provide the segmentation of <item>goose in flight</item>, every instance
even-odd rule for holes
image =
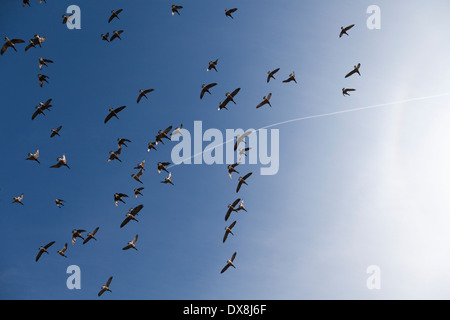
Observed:
[[[163,139],[165,138],[169,140],[171,140],[169,136],[168,137],[168,133],[172,130],[172,126],[170,126],[165,129],[166,130],[160,130],[158,131],[158,135],[156,135],[156,146],[158,142],[160,142],[164,144]]]
[[[138,222],[138,221],[135,217],[143,207],[143,205],[142,204],[132,209],[131,208],[127,214],[126,213],[126,217],[123,221],[120,226],[120,228],[124,227],[126,224],[132,220]]]
[[[254,132],[250,130],[246,132],[241,136],[239,135],[236,136],[236,141],[234,145],[234,151],[236,151],[240,143],[244,142],[245,144],[245,138],[250,135],[250,134]]]
[[[145,166],[145,159],[140,163],[138,163],[136,167],[133,168],[139,170],[141,169],[145,171],[144,164]]]
[[[238,205],[237,204],[242,200],[240,198],[236,199],[233,203],[234,204],[228,204],[228,210],[225,216],[225,221],[227,221],[232,211],[236,212],[238,211],[237,208],[234,208]]]
[[[211,71],[213,68],[217,73],[216,65],[218,64],[218,60],[220,59],[216,59],[215,61],[210,61],[209,63],[209,67],[208,65],[207,71]]]
[[[62,157],[58,157],[57,159],[57,163],[54,165],[49,167],[52,168],[59,168],[63,166],[67,167],[69,169],[71,168],[67,165],[67,161],[64,153]]]
[[[267,79],[267,83],[269,83],[270,79],[272,79],[276,80],[274,76],[274,74],[275,74],[281,69],[279,68],[276,69],[272,71],[269,70],[268,73]]]
[[[169,171],[169,176],[164,179],[165,180],[160,182],[165,184],[169,183],[173,185],[175,184],[172,182],[171,176],[172,177],[170,172]]]
[[[42,58],[41,56],[39,59],[39,68],[41,71],[42,67],[42,66],[46,66],[48,67],[47,63],[55,63],[51,60]]]
[[[68,247],[66,242],[64,246],[61,250],[57,250],[57,253],[66,258],[68,257],[66,256],[65,253]]]
[[[105,285],[101,286],[101,290],[98,292],[98,296],[100,296],[106,291],[112,292],[109,287],[111,282],[113,278],[112,275],[107,281]]]
[[[62,128],[62,126],[59,126],[59,127],[55,129],[51,129],[51,133],[50,138],[52,138],[56,136],[56,135],[59,136],[61,135],[59,133]]]
[[[240,205],[239,203],[239,208],[238,206],[237,211],[245,210],[243,211],[247,212],[246,208],[244,206],[244,201],[242,198]]]
[[[354,66],[354,69],[348,73],[345,77],[346,78],[350,77],[351,76],[356,73],[361,76],[361,75],[359,71],[359,70],[361,66],[361,65],[359,62],[358,65]]]
[[[148,145],[147,152],[150,152],[151,149],[157,150],[155,146],[156,146],[157,143],[155,142],[149,142]]]
[[[109,113],[106,117],[104,121],[105,125],[112,117],[119,119],[118,115],[117,114],[122,111],[122,110],[126,108],[126,106],[122,106],[115,109],[111,108],[109,108]]]
[[[55,241],[53,241],[44,246],[39,247],[39,251],[36,257],[35,261],[37,262],[41,256],[44,252],[48,254],[49,254],[47,250],[47,249],[55,243]]]
[[[113,151],[109,151],[110,156],[109,157],[109,158],[105,161],[110,162],[114,160],[118,160],[119,162],[123,162],[122,161],[119,157],[120,154],[122,149],[120,145],[119,146],[118,151],[117,149],[114,153]]]
[[[236,268],[233,263],[234,260],[236,256],[236,252],[235,251],[233,255],[232,255],[231,259],[227,260],[227,263],[221,271],[221,275],[223,273],[231,266],[234,268]]]
[[[289,78],[285,80],[281,81],[284,83],[287,83],[293,81],[296,83],[297,83],[297,82],[295,78],[295,72],[292,72],[289,76]]]
[[[140,89],[139,92],[140,93],[137,99],[137,103],[139,103],[142,98],[145,97],[147,99],[149,98],[145,95],[147,94],[154,91],[154,89],[148,89],[146,90]]]
[[[135,245],[138,239],[138,234],[136,234],[136,235],[133,239],[133,240],[128,242],[126,247],[125,245],[124,249],[123,247],[122,250],[127,250],[131,248],[135,249],[137,252],[137,249]]]
[[[220,111],[221,109],[225,109],[229,110],[226,107],[227,104],[231,101],[235,104],[237,103],[234,101],[234,97],[239,93],[240,89],[241,88],[237,88],[230,94],[228,91],[226,94],[226,99],[222,102],[220,102],[218,110]]]
[[[28,153],[28,158],[26,158],[26,160],[30,160],[35,161],[40,164],[39,159],[38,161],[39,154],[39,150],[38,148],[34,154],[32,153]]]
[[[109,32],[105,33],[107,34],[101,34],[102,41],[103,40],[107,42],[111,42],[109,40]]]
[[[347,88],[343,88],[342,91],[343,96],[350,96],[349,92],[357,91],[355,90],[357,89]]]
[[[72,245],[74,245],[76,241],[76,240],[78,237],[84,240],[85,240],[81,233],[84,232],[86,232],[86,230],[80,229],[76,230],[78,229],[73,229],[72,232]]]
[[[238,174],[240,173],[235,169],[240,163],[238,162],[231,165],[228,165],[228,173],[231,180],[232,176],[233,171],[234,172]]]
[[[113,34],[110,39],[110,43],[111,42],[115,39],[117,38],[121,40],[121,37],[120,36],[123,32],[123,30],[119,30],[119,31],[114,30],[113,33]]]
[[[162,171],[166,171],[168,174],[169,172],[168,170],[167,172],[166,166],[170,165],[170,162],[158,162],[157,167],[158,174],[162,173],[160,172]]]
[[[124,138],[119,138],[117,139],[118,145],[118,146],[120,149],[122,145],[126,147],[129,147],[126,144],[126,142],[131,143],[132,141],[128,139]]]
[[[23,7],[25,7],[27,5],[31,7],[30,3],[28,2],[31,0],[23,0],[23,4],[22,2]]]
[[[351,24],[353,25],[348,26],[344,28],[345,27],[341,27],[341,29],[339,37],[341,38],[344,34],[348,36],[347,31],[348,31],[354,27],[355,25],[356,24]]]
[[[23,192],[21,195],[17,197],[13,197],[13,202],[11,203],[21,203],[19,204],[23,205],[22,201],[24,196]]]
[[[228,17],[232,17],[230,18],[234,19],[232,15],[232,13],[236,12],[239,9],[235,8],[231,8],[233,9],[225,9],[225,15]]]
[[[128,197],[128,195],[121,193],[115,193],[114,196],[114,202],[116,207],[118,207],[118,201],[120,201],[125,204],[125,202],[123,200],[124,197]]]
[[[176,12],[179,16],[180,15],[179,11],[177,11],[183,8],[183,6],[176,5],[172,5],[172,17]]]
[[[140,179],[143,174],[143,169],[142,169],[136,174],[132,174],[131,177],[140,183],[143,184],[143,183]]]
[[[232,231],[232,228],[236,225],[236,221],[234,221],[230,226],[226,227],[225,228],[225,233],[223,238],[223,242],[224,244],[226,240],[229,234],[230,234],[234,235]]]
[[[52,99],[48,99],[45,103],[40,102],[38,106],[35,107],[36,111],[34,112],[32,116],[32,120],[33,120],[40,114],[45,115],[44,111],[47,110],[52,111],[49,109],[53,106],[49,103],[53,100]]]
[[[108,18],[108,23],[109,23],[115,18],[119,19],[120,20],[118,15],[124,10],[122,9],[120,9],[116,11],[112,10],[111,11],[112,14],[111,15],[109,19]]]
[[[143,196],[141,192],[144,188],[145,187],[139,187],[141,188],[136,188],[134,189],[135,199],[139,198],[138,197],[138,195],[139,195]]]
[[[74,14],[66,15],[68,14],[63,14],[62,16],[63,20],[62,18],[62,24],[67,24],[68,22],[72,22],[71,21],[74,16]]]
[[[174,130],[171,134],[171,136],[173,136],[177,134],[180,134],[182,137],[182,133],[181,131],[183,127],[183,126],[181,123],[180,126]]]
[[[47,79],[49,79],[49,77],[45,75],[41,74],[38,74],[37,76],[38,78],[40,87],[43,87],[43,82],[44,82],[48,83]]]
[[[58,208],[62,208],[60,207],[65,205],[64,204],[65,200],[59,199],[55,199],[55,203]]]
[[[17,50],[15,46],[15,44],[20,43],[24,43],[25,41],[21,39],[10,39],[7,37],[4,38],[5,42],[1,49],[0,54],[3,55],[6,51],[7,49],[11,47],[12,48],[17,52]]]
[[[240,148],[239,151],[239,162],[244,154],[244,156],[248,156],[247,155],[245,152],[250,150],[253,148],[249,147],[246,147],[248,148]]]
[[[211,83],[207,85],[203,84],[202,85],[202,90],[200,94],[200,99],[202,99],[205,93],[209,93],[211,96],[211,92],[208,90],[217,85],[217,83]]]
[[[97,238],[96,240],[95,235],[99,229],[99,227],[97,227],[97,229],[96,227],[92,233],[88,233],[86,238],[83,242],[83,245],[87,243],[89,240],[93,239],[97,241]]]
[[[33,38],[31,40],[30,38],[30,43],[34,44],[31,46],[35,47],[35,45],[39,45],[40,48],[41,46],[41,45],[44,41],[45,43],[46,37],[42,37],[38,34],[35,34]],[[29,50],[26,47],[25,51]]]
[[[247,174],[243,177],[239,177],[239,181],[237,186],[236,193],[239,192],[240,188],[241,188],[242,184],[249,185],[246,183],[246,179],[250,177],[252,174],[252,172],[251,172]]]
[[[272,107],[270,103],[270,98],[271,100],[272,93],[269,93],[267,97],[265,96],[263,97],[263,101],[259,103],[256,107],[257,108],[259,108],[265,105],[266,104],[267,104],[271,107]]]

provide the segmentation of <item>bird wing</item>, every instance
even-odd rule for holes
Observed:
[[[36,257],[35,261],[37,262],[41,256],[43,252],[44,251],[40,250],[39,251]]]
[[[131,212],[132,215],[134,216],[140,212],[143,207],[142,203],[141,205],[138,206],[134,208]]]
[[[234,253],[231,258],[230,260],[233,262],[236,256],[237,252],[234,252]]]
[[[0,53],[2,56],[7,49],[8,49],[9,45],[10,44],[6,43],[2,46]]]
[[[106,290],[107,289],[103,289],[99,291],[98,296],[101,296]]]
[[[224,244],[228,236],[229,232],[229,230],[226,230],[226,231],[223,238],[223,242]]]
[[[55,243],[55,241],[53,241],[49,243],[43,248],[47,249]]]
[[[118,113],[124,109],[126,108],[126,106],[122,106],[117,108],[114,110],[116,113]]]
[[[230,265],[227,263],[227,265],[225,265],[223,269],[222,268],[221,273],[223,273],[227,270]]]
[[[112,275],[107,281],[106,285],[108,288],[113,278]]]
[[[240,180],[237,186],[236,192],[240,192],[239,191],[241,187],[243,182]]]
[[[239,198],[235,200],[232,205],[233,208],[239,203],[241,199]]]
[[[114,14],[112,15],[111,15],[108,21],[109,24],[113,19],[114,18]]]
[[[225,217],[225,221],[227,221],[232,211],[232,208],[229,208],[227,212]]]
[[[123,246],[122,250],[127,250],[131,248],[131,245],[128,245],[124,247]]]
[[[251,172],[247,174],[242,178],[245,180],[252,175],[252,172]]]
[[[237,11],[237,8],[233,8],[233,9],[228,10],[228,12],[233,13]]]
[[[258,108],[259,108],[266,104],[268,102],[265,100],[261,102],[255,107]]]
[[[109,113],[105,119],[104,121],[105,125],[113,116],[113,113]]]
[[[210,84],[209,84],[205,87],[208,89],[209,89],[217,85],[217,83],[212,83]]]
[[[94,236],[99,229],[99,227],[98,227],[92,232],[92,236],[93,234]]]
[[[41,109],[39,109],[35,111],[32,116],[32,120],[34,120],[37,116],[38,115],[41,113],[45,115],[46,114],[42,113]]]
[[[240,88],[238,88],[234,90],[231,94],[232,97],[235,97],[240,90]]]
[[[172,126],[170,126],[163,131],[166,135],[168,133],[172,130]]]
[[[120,228],[121,228],[127,224],[131,219],[131,218],[127,216],[123,221],[120,226]]]
[[[137,242],[138,238],[138,234],[133,238],[132,243],[135,244]]]
[[[235,226],[237,221],[235,221],[227,228],[231,229]]]
[[[354,24],[353,24],[349,26],[344,29],[344,31],[347,31],[351,29],[356,25]]]

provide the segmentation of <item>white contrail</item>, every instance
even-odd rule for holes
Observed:
[[[319,118],[327,117],[337,115],[365,110],[378,108],[411,102],[432,99],[450,95],[450,92],[444,93],[430,96],[413,98],[397,101],[380,104],[363,107],[343,110],[341,111],[332,112],[315,115],[301,117],[276,123],[257,129],[253,132],[278,126],[294,122],[312,119]],[[197,157],[205,152],[232,141],[234,142],[234,138],[220,144],[210,148],[206,149],[201,152],[189,157],[185,159],[179,163],[170,165],[168,168],[172,167],[181,163],[184,161]]]

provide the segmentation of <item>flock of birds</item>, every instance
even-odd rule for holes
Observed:
[[[156,149],[159,143],[164,144],[164,139],[171,140],[172,136],[178,134],[182,135],[183,124],[174,129],[170,126],[163,130],[159,130],[155,137],[155,140],[148,143],[147,153]],[[234,151],[238,151],[239,161],[227,167],[230,180],[233,174],[240,174],[236,168],[241,164],[240,160],[251,148],[239,148],[240,144],[245,143],[245,138],[254,132],[249,131],[240,136],[236,136]],[[73,229],[71,244],[75,245],[77,238],[83,239],[83,245],[92,239],[97,240],[95,236],[99,229],[97,226],[93,231],[83,235],[87,231],[83,229]],[[128,138],[117,138],[117,151],[110,151],[107,162],[115,161],[122,162],[120,156],[123,147],[128,147],[126,143],[132,143]],[[229,205],[225,216],[227,222],[232,212],[247,211],[242,198],[237,198]],[[135,216],[144,208],[143,204],[130,208],[120,226],[121,229],[131,221],[139,222]],[[40,115],[45,116],[45,111],[52,111],[51,98],[45,102],[41,102],[37,105],[31,119],[35,119]],[[167,169],[171,162],[157,162],[157,169],[158,175],[164,170],[168,175],[160,183],[174,185],[171,173]],[[232,93],[227,92],[223,101],[219,103],[218,110],[227,109],[227,104],[231,102],[236,104],[234,99],[241,89],[237,87]],[[26,41],[19,39],[10,39],[5,36],[5,42],[1,49],[1,56],[10,48],[17,51],[16,45]],[[126,105],[115,108],[110,108],[104,120],[104,125],[114,118],[119,119],[119,113],[126,109]],[[142,184],[141,178],[145,170],[145,159],[133,168],[139,172],[130,175],[134,180]],[[32,47],[41,46],[47,38],[36,35],[29,42],[26,51]],[[114,30],[110,39],[109,32],[101,35],[102,40],[109,42],[116,38],[120,39],[123,30]],[[224,244],[230,235],[234,235],[233,230],[237,222],[236,220],[226,226],[222,241]],[[35,261],[38,262],[43,253],[49,254],[48,250],[56,241],[52,241],[47,244],[39,247]],[[252,171],[239,177],[236,189],[237,194],[243,185],[248,185],[247,180],[251,177]],[[70,169],[64,153],[50,168],[58,168],[65,167]],[[121,250],[137,249],[138,233],[129,241]],[[120,202],[125,204],[124,198],[129,198],[126,193],[114,193],[114,205],[118,207]],[[237,252],[234,252],[219,273],[224,273],[230,266],[236,268],[234,264]],[[201,86],[200,99],[207,93],[211,95],[210,89],[216,86],[216,82]],[[155,90],[151,89],[140,89],[137,99],[137,103],[141,102],[142,98],[148,99],[147,95]],[[267,104],[272,107],[270,101],[273,93],[269,92],[256,107],[258,109]],[[34,161],[39,164],[40,153],[38,148],[34,153],[28,153],[26,160]],[[111,23],[115,19],[120,20],[119,15],[124,9],[112,10],[107,23]],[[267,71],[266,83],[276,80],[275,76],[281,68]],[[113,278],[111,275],[98,293],[99,297],[106,291],[112,292],[109,287]],[[49,59],[39,57],[39,70],[54,62]],[[209,71],[214,70],[218,72],[217,67],[219,59],[210,61],[206,70]],[[361,64],[357,64],[344,78],[348,78],[354,74],[361,75],[359,71]],[[51,130],[50,139],[60,135],[63,126],[59,126]],[[69,244],[65,243],[63,248],[56,250],[58,254],[67,259],[66,252]],[[48,75],[38,74],[39,84],[42,88],[44,82],[48,83]],[[294,72],[281,82],[286,83],[293,82],[297,83]],[[13,202],[23,205],[24,193],[13,198]],[[347,27],[341,27],[340,38],[356,25],[353,24]],[[182,6],[172,5],[172,15],[181,13]],[[232,14],[236,12],[237,8],[225,9],[225,15],[233,19]],[[143,187],[133,189],[135,199],[142,195]],[[357,91],[352,88],[342,88],[343,96],[348,96],[350,92]],[[65,200],[56,198],[55,203],[59,208],[64,207]],[[63,23],[69,22],[73,16],[63,14]],[[30,6],[30,0],[23,0],[23,7]],[[47,2],[44,0],[39,0],[39,3]]]

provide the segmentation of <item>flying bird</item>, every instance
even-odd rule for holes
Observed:
[[[78,229],[80,230],[74,229],[72,231],[72,245],[74,245],[76,241],[76,240],[78,237],[84,240],[85,240],[81,233],[84,232],[86,232],[86,230]]]
[[[138,163],[136,167],[133,168],[136,169],[141,170],[139,169],[145,170],[144,165],[145,167],[145,159],[140,163]]]
[[[65,254],[66,251],[68,246],[67,247],[67,243],[66,242],[64,246],[61,250],[57,250],[57,253],[61,255],[62,256],[67,258],[67,256]]]
[[[177,11],[183,8],[183,6],[176,5],[172,5],[172,17],[176,12],[179,16],[180,15],[179,11]]]
[[[95,235],[99,229],[99,227],[98,227],[96,228],[95,228],[93,232],[89,233],[88,233],[86,238],[83,242],[83,244],[86,244],[89,240],[93,239],[97,241],[97,238],[96,240]]]
[[[156,146],[157,143],[155,142],[150,142],[149,141],[147,150],[149,153],[151,149],[157,150],[155,146]]]
[[[139,92],[140,93],[137,99],[137,103],[139,103],[142,98],[145,97],[147,99],[149,98],[145,95],[147,94],[154,91],[154,89],[148,89],[146,90],[140,89]]]
[[[235,169],[240,163],[238,162],[239,163],[235,163],[231,165],[228,165],[228,173],[231,180],[232,177],[232,173],[235,172],[238,174],[240,173]]]
[[[112,117],[114,117],[118,119],[120,118],[116,115],[124,109],[126,108],[126,106],[122,106],[115,109],[111,108],[109,108],[109,113],[105,119],[104,121],[105,125]]]
[[[21,195],[17,197],[13,197],[13,202],[11,203],[21,203],[19,204],[23,205],[22,201],[24,196],[23,192]]]
[[[344,28],[345,27],[341,27],[340,36],[339,34],[340,39],[344,34],[348,36],[347,31],[348,31],[354,27],[356,25],[354,24],[353,24],[349,26]]]
[[[236,221],[234,221],[230,226],[226,227],[225,228],[225,233],[223,238],[223,242],[224,244],[226,240],[229,234],[230,234],[234,235],[232,231],[232,228],[236,225]]]
[[[45,115],[44,111],[47,110],[52,111],[50,110],[52,106],[51,103],[52,99],[48,99],[45,103],[41,102],[40,102],[38,106],[35,107],[36,111],[34,112],[32,116],[32,120],[33,120],[40,114]]]
[[[239,177],[239,181],[237,186],[236,193],[239,192],[240,188],[241,188],[242,184],[249,185],[246,183],[246,179],[250,177],[252,174],[252,172],[251,172],[247,174],[243,177]]]
[[[237,208],[235,208],[241,200],[240,198],[236,199],[232,204],[228,204],[228,210],[225,216],[225,221],[227,221],[232,211],[236,212],[238,211]]]
[[[203,84],[202,85],[202,90],[200,94],[200,99],[202,99],[205,93],[209,93],[211,96],[211,92],[208,90],[217,85],[217,83],[211,83],[207,85]]]
[[[219,103],[219,109],[218,107],[219,112],[221,109],[225,109],[229,110],[226,107],[227,104],[231,101],[235,104],[237,103],[234,101],[234,97],[239,93],[240,89],[241,88],[237,88],[230,94],[228,91],[226,94],[226,99],[222,102]]]
[[[107,281],[105,285],[101,286],[101,290],[98,292],[98,296],[100,296],[106,291],[112,292],[109,288],[111,282],[113,278],[112,275]]]
[[[138,222],[138,221],[135,217],[143,207],[143,205],[142,204],[132,209],[131,208],[127,214],[126,213],[126,217],[123,221],[120,226],[120,228],[124,227],[126,224],[132,220]]]
[[[109,23],[115,18],[119,19],[120,20],[118,15],[124,10],[122,9],[120,9],[116,11],[112,10],[111,11],[112,14],[108,20],[108,24]]]
[[[52,138],[56,136],[56,135],[59,136],[61,135],[59,133],[62,128],[62,126],[59,126],[59,127],[55,129],[51,129],[51,133],[52,132],[50,137]]]
[[[243,155],[246,156],[248,155],[244,152],[251,150],[253,148],[249,147],[246,147],[248,148],[240,148],[239,151],[239,158],[238,160],[240,161]]]
[[[232,17],[230,18],[234,19],[232,15],[232,13],[236,12],[239,9],[235,8],[231,8],[233,9],[225,9],[225,15],[228,17]]]
[[[216,65],[218,64],[218,60],[220,59],[216,59],[215,61],[210,61],[209,63],[209,67],[208,65],[207,71],[209,71],[213,69],[217,72]]]
[[[109,39],[109,32],[105,33],[107,34],[101,34],[102,41],[103,40],[109,42],[110,42]]]
[[[65,155],[64,153],[62,157],[58,157],[57,159],[57,163],[49,168],[59,168],[63,166],[67,167],[69,169],[71,168],[67,165],[67,161]]]
[[[174,130],[171,134],[171,136],[173,136],[177,134],[180,134],[182,137],[182,133],[181,131],[183,127],[183,126],[181,123],[180,126]]]
[[[160,182],[165,184],[169,183],[173,185],[175,184],[173,183],[171,178],[172,178],[171,174],[169,171],[169,176],[167,177],[165,177],[164,181],[162,181]]]
[[[166,166],[170,165],[170,162],[158,162],[157,165],[157,170],[159,175],[161,172],[162,171],[166,171],[168,174],[169,172],[168,170],[167,172]]]
[[[130,176],[134,178],[134,179],[142,184],[144,183],[140,180],[140,178],[143,174],[143,169],[141,169],[137,174],[133,174]]]
[[[25,41],[21,39],[10,39],[7,37],[4,38],[5,42],[5,43],[2,47],[0,53],[2,55],[5,53],[7,49],[11,47],[12,48],[17,52],[17,48],[16,50],[15,44],[20,43],[24,43]]]
[[[51,60],[42,58],[41,56],[39,59],[39,69],[41,70],[44,65],[48,67],[47,63],[55,63]]]
[[[35,161],[40,164],[40,163],[38,159],[39,155],[39,148],[34,154],[32,153],[28,153],[28,158],[26,158],[26,160],[30,160]]]
[[[359,71],[359,70],[361,66],[361,65],[359,62],[358,65],[354,66],[354,69],[348,73],[345,77],[346,78],[350,77],[351,76],[356,73],[361,76],[361,75]]]
[[[125,202],[123,200],[124,197],[128,197],[128,195],[121,193],[115,193],[114,196],[114,201],[116,208],[118,205],[118,201],[120,201],[125,204]]]
[[[234,268],[236,268],[233,263],[234,260],[236,256],[236,252],[234,252],[234,253],[231,258],[232,259],[227,260],[227,263],[221,271],[221,273],[224,273],[231,265]]]
[[[270,99],[272,95],[272,93],[269,93],[267,97],[265,96],[263,97],[263,101],[259,103],[256,107],[257,108],[259,108],[265,105],[266,104],[267,104],[271,107],[272,107],[270,103]]]
[[[120,162],[122,162],[122,161],[119,157],[120,154],[122,149],[120,145],[119,146],[118,151],[117,149],[114,153],[113,151],[109,151],[110,156],[109,157],[107,160],[107,162],[112,162],[110,161],[116,160]]]
[[[121,37],[120,36],[123,32],[123,30],[119,30],[119,31],[114,30],[113,33],[113,34],[110,39],[110,41],[111,43],[114,39],[119,38],[121,41]]]
[[[55,199],[55,203],[58,208],[62,208],[60,207],[65,205],[64,204],[65,200],[59,199]]]
[[[241,135],[237,135],[236,137],[236,141],[234,147],[234,151],[236,151],[240,143],[244,142],[245,144],[245,138],[250,135],[250,134],[254,132],[250,130],[250,131],[245,132],[241,137]]]
[[[240,205],[239,203],[239,208],[238,206],[237,211],[245,210],[243,211],[247,212],[246,208],[244,206],[244,201],[242,198]]]
[[[342,91],[343,96],[350,96],[349,92],[357,91],[355,90],[357,89],[347,88],[343,88]]]
[[[129,147],[126,144],[126,142],[131,143],[132,141],[128,139],[124,138],[119,138],[117,139],[118,143],[118,147],[121,148],[122,145],[126,147]]]
[[[133,240],[128,242],[126,247],[125,245],[124,249],[123,247],[122,250],[127,250],[131,248],[135,249],[137,252],[137,249],[135,245],[138,239],[138,234],[136,234],[136,235],[133,239]]]
[[[22,2],[23,7],[25,7],[27,5],[31,7],[30,3],[28,2],[31,0],[23,0],[23,4]]]
[[[36,257],[35,261],[37,262],[41,256],[44,252],[48,254],[49,254],[47,250],[47,249],[55,243],[55,241],[53,241],[44,246],[39,247],[39,251]]]
[[[144,188],[145,187],[142,187],[134,189],[135,199],[139,198],[138,197],[138,195],[139,195],[143,196],[141,192]]]
[[[292,81],[294,81],[296,84],[297,82],[295,78],[295,72],[291,72],[293,73],[289,74],[289,78],[285,80],[281,81],[284,83],[288,83]]]
[[[274,74],[275,74],[281,69],[279,68],[276,69],[272,71],[269,70],[268,73],[267,79],[267,83],[269,83],[270,79],[274,79],[275,80]]]
[[[62,24],[67,24],[74,16],[74,14],[66,15],[68,14],[63,14],[62,16],[63,20],[62,18]]]
[[[40,87],[43,87],[43,82],[44,82],[48,83],[47,79],[49,79],[49,77],[45,75],[41,74],[38,74],[37,76],[38,78]]]
[[[165,130],[160,130],[158,131],[158,135],[156,137],[156,145],[160,142],[164,144],[163,140],[161,140],[165,138],[169,140],[171,139],[168,135],[168,133],[172,130],[172,126],[168,126]]]

